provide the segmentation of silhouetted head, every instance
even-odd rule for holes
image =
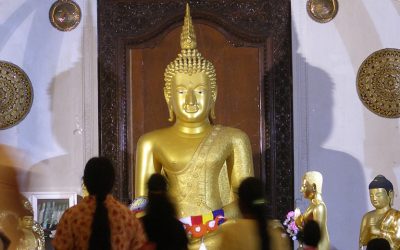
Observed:
[[[253,214],[254,212],[254,208],[258,207],[262,206],[261,207],[265,206],[264,193],[264,188],[262,182],[258,179],[254,177],[248,177],[242,181],[239,187],[238,193],[239,197],[239,205],[240,209],[243,214]]]
[[[391,248],[389,243],[386,239],[380,238],[376,238],[374,239],[373,239],[368,242],[366,250],[390,250]]]
[[[111,162],[108,158],[102,157],[95,157],[90,159],[87,163],[85,167],[83,179],[86,187],[90,195],[106,195],[111,192],[114,182],[115,175],[113,166]]]
[[[170,200],[167,191],[168,186],[166,178],[162,175],[157,173],[153,173],[150,177],[147,183],[148,191],[148,203],[146,207],[146,212],[147,216],[153,217],[159,220],[163,218],[167,219],[171,217],[176,217],[176,212],[174,204]]]
[[[259,237],[261,241],[261,250],[269,250],[270,248],[269,244],[270,240],[269,236],[266,230],[267,226],[266,221],[266,206],[264,196],[264,187],[262,182],[258,179],[254,177],[248,177],[242,181],[239,187],[238,193],[239,197],[239,207],[245,219],[253,219],[257,221]]]
[[[319,242],[321,238],[321,232],[319,224],[315,221],[313,220],[309,220],[305,223],[303,233],[304,240],[304,244],[308,245],[309,246],[317,247]]]
[[[147,184],[149,193],[166,193],[167,191],[167,182],[164,176],[160,175],[162,174],[154,173],[156,174],[152,174],[149,179]]]

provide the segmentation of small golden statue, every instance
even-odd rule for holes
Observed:
[[[33,220],[33,211],[31,203],[24,197],[21,197],[25,209],[25,213],[20,217],[19,222],[19,228],[22,233],[22,236],[20,240],[18,245],[17,250],[45,250],[45,241],[44,232],[40,224]]]
[[[319,224],[321,231],[321,239],[318,245],[319,250],[330,250],[330,244],[329,235],[327,227],[327,209],[325,204],[322,198],[322,188],[323,178],[321,173],[316,171],[309,171],[304,174],[303,178],[303,182],[301,187],[300,192],[303,193],[304,197],[310,201],[309,205],[305,212],[299,215],[296,219],[296,226],[301,230],[303,230],[303,227],[306,221],[310,220],[314,220]]]
[[[381,175],[377,175],[369,185],[370,200],[372,204],[376,209],[367,213],[364,215],[361,223],[360,232],[359,245],[360,249],[368,244],[369,241],[376,238],[384,238],[389,241],[392,249],[400,249],[400,212],[390,207],[392,206],[394,196],[393,187],[391,182]]]
[[[212,226],[207,230],[207,222],[222,216],[228,217],[237,215],[238,211],[233,192],[244,178],[253,175],[253,166],[251,148],[247,135],[239,129],[210,124],[210,120],[215,119],[214,107],[217,95],[216,76],[213,64],[204,58],[197,49],[196,38],[190,14],[189,5],[187,5],[185,18],[181,36],[181,51],[176,59],[167,66],[164,76],[165,82],[164,93],[169,111],[169,121],[176,121],[171,127],[150,132],[140,138],[137,145],[135,175],[135,197],[139,198],[147,195],[146,183],[150,175],[154,173],[163,173],[168,180],[170,195],[176,204],[179,218],[186,223],[199,226],[191,233],[204,241],[208,250],[213,249],[215,237],[211,237],[216,232]],[[191,249],[199,248],[194,244],[196,240],[192,238]]]

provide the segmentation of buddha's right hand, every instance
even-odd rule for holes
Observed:
[[[296,217],[295,222],[296,226],[300,229],[303,229],[304,223],[304,218],[303,214],[301,214]]]
[[[129,206],[129,209],[134,212],[136,213],[144,211],[148,202],[148,201],[147,197],[143,196],[139,196],[138,198],[137,196]]]

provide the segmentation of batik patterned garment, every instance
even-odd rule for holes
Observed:
[[[53,241],[53,246],[58,250],[87,250],[90,238],[92,221],[96,206],[96,201],[94,196],[87,196],[79,204],[65,211],[58,224],[55,238]],[[107,206],[110,225],[111,235],[111,241],[112,249],[117,250],[133,250],[141,248],[145,244],[146,238],[141,223],[129,209],[124,205],[116,200],[111,195],[107,195],[105,202],[106,208]]]

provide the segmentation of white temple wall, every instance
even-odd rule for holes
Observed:
[[[333,249],[345,250],[350,249],[357,249],[360,223],[364,213],[373,209],[369,201],[368,185],[377,174],[383,174],[393,183],[396,194],[394,207],[400,209],[400,201],[398,197],[400,181],[400,138],[399,119],[382,118],[369,111],[361,102],[358,96],[356,86],[356,75],[361,64],[372,52],[385,48],[400,48],[400,0],[339,0],[339,11],[334,20],[324,24],[315,22],[308,15],[306,9],[306,1],[292,0],[293,56],[294,122],[295,178],[296,204],[304,210],[308,203],[301,195],[299,190],[304,172],[314,170],[320,171],[324,175],[323,196],[328,208],[328,227]]]
[[[49,20],[49,9],[55,1],[33,0],[0,0],[0,60],[11,62],[23,69],[30,78],[33,88],[34,95],[32,107],[26,118],[14,127],[4,130],[0,130],[0,164],[14,164],[19,172],[18,178],[20,183],[21,191],[38,192],[73,192],[80,193],[81,179],[85,162],[92,156],[98,155],[97,92],[97,0],[74,0],[80,6],[82,13],[82,18],[80,23],[74,30],[67,32],[60,31],[53,27]],[[3,162],[11,156],[13,163]]]

